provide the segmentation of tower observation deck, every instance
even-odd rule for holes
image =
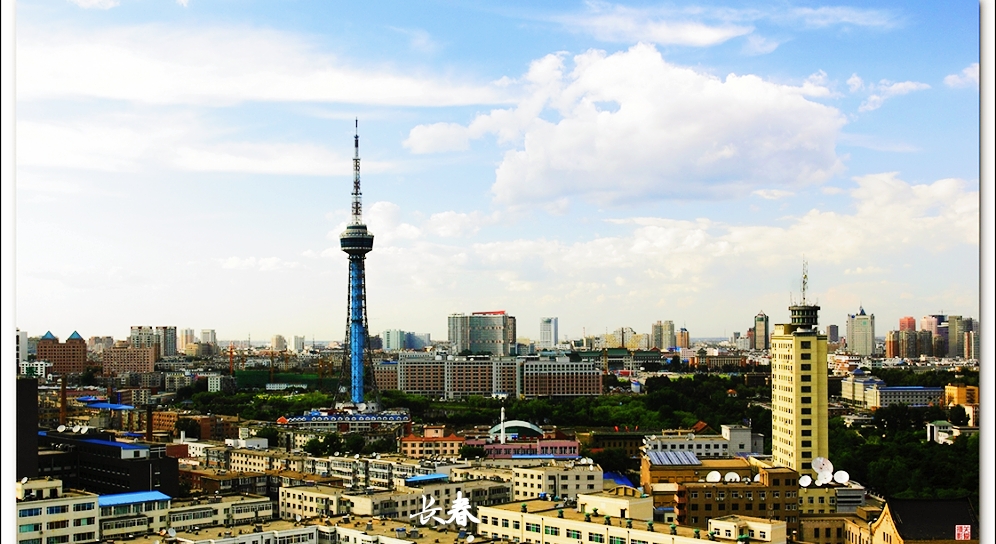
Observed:
[[[373,234],[368,232],[362,218],[358,124],[357,119],[354,140],[352,209],[350,222],[340,237],[340,248],[348,254],[349,264],[348,315],[343,365],[348,361],[351,376],[350,399],[352,403],[358,405],[364,402],[364,360],[369,345],[367,323],[365,273],[365,255],[373,249]]]

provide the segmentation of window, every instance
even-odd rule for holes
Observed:
[[[804,404],[811,404],[811,397],[801,397],[801,403]]]
[[[812,424],[811,421],[811,419],[802,419],[801,421],[801,425],[806,426],[808,426]]]
[[[498,518],[494,517],[492,518],[491,519],[491,524],[495,526],[497,526],[499,522]],[[507,521],[506,524],[507,526]]]
[[[801,366],[801,370],[804,371],[811,371],[811,364],[802,363]]]
[[[47,514],[50,515],[66,513],[68,512],[68,505],[61,505],[57,506],[51,506],[47,507]]]
[[[86,511],[93,510],[96,504],[91,502],[89,503],[78,503],[73,505],[73,511],[77,512],[82,511]]]
[[[520,529],[520,522],[516,520],[512,522],[513,527],[512,528],[517,530]]]
[[[88,532],[86,533],[78,533],[73,536],[73,542],[80,542],[93,540],[95,536],[95,532]]]
[[[800,344],[801,349],[811,349],[811,341],[801,341]]]
[[[509,520],[507,519],[502,519],[501,522],[501,526],[504,528],[508,528],[509,526]]]
[[[609,544],[625,544],[625,538],[616,536],[610,536],[609,540]]]
[[[804,360],[811,360],[811,353],[801,353],[801,359]]]
[[[550,526],[546,526],[544,529],[544,533],[548,535],[557,536],[559,536],[560,530],[559,532],[559,528]]]
[[[811,408],[802,408],[801,410],[803,415],[811,415]],[[806,421],[808,420],[803,420]]]
[[[811,382],[812,380],[812,376],[807,374],[808,375],[802,375],[801,377],[801,381],[804,382]]]
[[[565,532],[566,537],[570,539],[580,540],[581,538],[581,532],[577,530],[570,529],[566,529]]]
[[[489,520],[488,516],[481,516],[480,521],[481,524],[488,524]]]
[[[802,386],[801,388],[801,392],[804,393],[811,393],[811,386]]]
[[[540,525],[535,523],[531,523],[527,522],[525,525],[525,530],[528,532],[532,532],[539,533],[540,531]]]
[[[45,543],[47,544],[61,544],[69,542],[69,535],[61,535],[63,536],[47,537]]]
[[[23,509],[19,510],[19,517],[31,517],[41,515],[41,508],[29,508],[27,509]]]
[[[697,511],[699,508],[699,504],[697,503],[692,503],[690,509],[693,511]]]
[[[588,541],[596,543],[604,543],[604,535],[599,533],[588,533]]]
[[[34,523],[30,524],[23,524],[19,526],[19,533],[34,532],[41,531],[42,527],[42,523]]]
[[[47,527],[48,530],[61,529],[69,527],[69,520],[67,519],[63,520],[48,522]]]

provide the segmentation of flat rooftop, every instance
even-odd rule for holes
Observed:
[[[515,513],[521,513],[521,504],[526,503],[528,513],[546,515],[554,518],[558,517],[558,502],[533,499],[526,501],[520,501],[488,507]],[[585,515],[572,508],[563,508],[564,519],[585,522]],[[695,528],[677,525],[677,535],[692,538],[694,537]],[[659,522],[654,524],[654,532],[670,535],[670,523]],[[626,527],[626,518],[610,516],[608,525],[619,527]],[[647,530],[647,521],[633,519],[632,524],[632,530]],[[605,525],[605,515],[601,514],[591,516],[591,524],[596,525]],[[707,542],[707,529],[700,529],[700,537]]]

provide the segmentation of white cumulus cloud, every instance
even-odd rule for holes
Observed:
[[[930,85],[924,83],[911,81],[897,82],[894,83],[887,80],[882,80],[876,85],[869,86],[873,93],[859,106],[859,111],[863,112],[872,111],[879,108],[886,100],[896,96],[904,95],[916,91],[929,89]]]
[[[652,45],[642,44],[612,55],[594,49],[574,57],[569,67],[563,54],[551,55],[535,61],[522,81],[527,93],[514,108],[498,109],[478,116],[463,128],[453,124],[422,125],[413,128],[405,145],[422,152],[451,150],[459,143],[493,133],[500,143],[511,144],[498,167],[492,191],[497,202],[510,205],[533,202],[543,206],[574,195],[610,202],[628,198],[653,199],[667,197],[704,198],[743,196],[758,188],[785,190],[825,180],[843,168],[835,152],[836,137],[845,120],[837,109],[807,100],[806,95],[826,95],[825,74],[817,72],[799,87],[770,83],[756,76],[731,74],[722,79],[668,63]]]
[[[945,77],[943,82],[950,87],[957,88],[973,86],[977,88],[979,85],[979,63],[973,63],[967,67],[959,74],[952,74]]]

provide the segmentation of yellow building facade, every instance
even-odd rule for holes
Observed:
[[[773,465],[789,467],[799,472],[815,477],[811,465],[812,459],[828,456],[828,394],[827,337],[817,330],[819,306],[802,304],[790,307],[792,323],[775,325],[771,341],[772,399],[772,445]]]

